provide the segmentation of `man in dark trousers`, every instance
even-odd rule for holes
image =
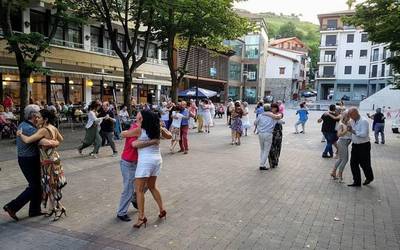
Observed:
[[[364,118],[360,116],[358,109],[353,107],[349,109],[348,113],[351,119],[352,119],[351,124],[348,129],[352,134],[352,143],[351,158],[350,162],[351,170],[353,177],[353,183],[347,186],[356,187],[361,186],[361,179],[360,166],[365,174],[366,179],[363,185],[367,185],[371,183],[374,179],[373,172],[371,166],[371,159],[370,155],[371,147],[369,133],[369,125],[368,121]]]
[[[318,123],[322,122],[322,126],[321,131],[323,134],[326,140],[326,146],[322,155],[323,158],[329,158],[333,157],[333,145],[337,139],[336,124],[337,121],[340,120],[340,116],[336,116],[336,105],[333,104],[329,106],[329,112],[323,114],[319,120],[318,119]]]
[[[102,108],[99,113],[99,117],[104,117],[103,121],[101,122],[100,127],[101,127],[100,134],[102,138],[102,146],[105,146],[106,140],[110,147],[112,148],[113,152],[112,156],[116,156],[118,152],[117,152],[113,137],[114,137],[114,124],[116,121],[114,118],[114,111],[110,108],[110,104],[107,102],[103,102],[102,107]]]
[[[16,140],[17,146],[18,162],[22,172],[28,182],[28,187],[16,198],[3,207],[3,208],[13,219],[17,221],[19,220],[16,214],[19,210],[29,202],[29,217],[33,217],[43,215],[41,208],[42,193],[41,182],[40,155],[37,142],[26,144],[18,136]],[[19,126],[17,130],[22,130],[23,134],[29,136],[33,135],[37,130],[36,125],[41,116],[39,112],[41,108],[37,105],[31,104],[24,109],[25,119]],[[42,139],[41,145],[48,146],[57,146],[58,142],[57,141]]]

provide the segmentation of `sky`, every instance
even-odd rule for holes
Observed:
[[[348,8],[344,0],[247,0],[235,4],[235,7],[247,10],[254,13],[263,12],[273,12],[277,14],[281,13],[289,15],[292,13],[297,14],[301,14],[304,16],[299,18],[305,21],[309,21],[313,23],[318,24],[317,14],[327,13],[336,11],[347,10]]]

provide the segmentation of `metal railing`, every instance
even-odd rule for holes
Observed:
[[[77,43],[69,41],[57,39],[52,39],[51,42],[51,44],[55,45],[60,46],[71,48],[84,49],[84,45],[80,43]]]
[[[332,55],[325,55],[322,59],[321,63],[322,62],[336,62],[336,56]]]

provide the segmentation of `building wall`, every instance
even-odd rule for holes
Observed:
[[[290,99],[292,94],[293,80],[290,78],[267,78],[266,81],[266,90],[269,94],[269,95],[273,96],[275,100],[286,100]]]
[[[276,79],[280,79],[278,78],[285,79],[293,79],[294,73],[294,64],[292,60],[279,56],[280,55],[269,54],[266,67],[267,68],[266,73],[266,78],[269,79],[273,78]],[[285,68],[285,72],[284,74],[280,74],[280,70],[281,66]],[[268,82],[266,87],[268,91]]]
[[[374,46],[370,41],[363,39],[368,34],[359,28],[344,25],[339,16],[320,16],[321,32],[321,39],[319,65],[319,74],[317,78],[317,85],[320,91],[317,98],[320,100],[325,98],[327,93],[331,88],[334,92],[333,100],[339,100],[343,97],[350,97],[350,101],[359,101],[374,93],[387,84],[381,82],[391,78],[389,66],[385,65],[384,73],[381,76],[382,66],[385,64],[382,57],[384,45],[380,44]],[[338,24],[336,29],[327,27],[328,20],[338,19]],[[334,67],[333,75],[324,75],[324,67]],[[374,48],[379,48],[379,58],[373,61],[373,52]],[[331,43],[327,43],[327,36],[336,35],[336,42]],[[377,65],[377,76],[371,79],[371,76],[373,65]],[[335,52],[335,56],[331,57],[326,54]],[[380,81],[380,83],[374,83],[370,80]],[[363,56],[360,55],[363,51]]]

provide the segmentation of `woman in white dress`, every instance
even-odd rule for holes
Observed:
[[[204,100],[203,109],[203,125],[206,133],[210,133],[210,126],[212,125],[211,108],[211,107],[208,100]]]
[[[143,110],[137,114],[137,119],[142,121],[141,124],[141,128],[138,128],[135,132],[139,139],[133,142],[132,143],[132,147],[138,147],[138,160],[135,175],[135,189],[138,207],[138,219],[134,226],[136,228],[140,228],[144,223],[145,227],[147,223],[147,219],[144,213],[144,206],[145,200],[144,193],[146,186],[150,191],[159,208],[159,218],[166,218],[166,210],[164,209],[162,199],[159,191],[156,186],[157,177],[160,173],[161,163],[162,165],[162,159],[159,146],[160,134],[160,120],[157,114],[151,111],[147,111]],[[139,148],[140,143],[144,141],[151,141],[153,140],[158,140],[158,143],[147,147]]]
[[[248,103],[246,102],[244,102],[242,103],[243,107],[243,115],[241,119],[242,120],[242,124],[245,134],[246,137],[247,135],[247,130],[252,127],[251,126],[249,118],[249,114]]]
[[[210,99],[209,101],[210,108],[211,120],[211,126],[214,126],[214,120],[216,113],[216,108],[212,101]]]

